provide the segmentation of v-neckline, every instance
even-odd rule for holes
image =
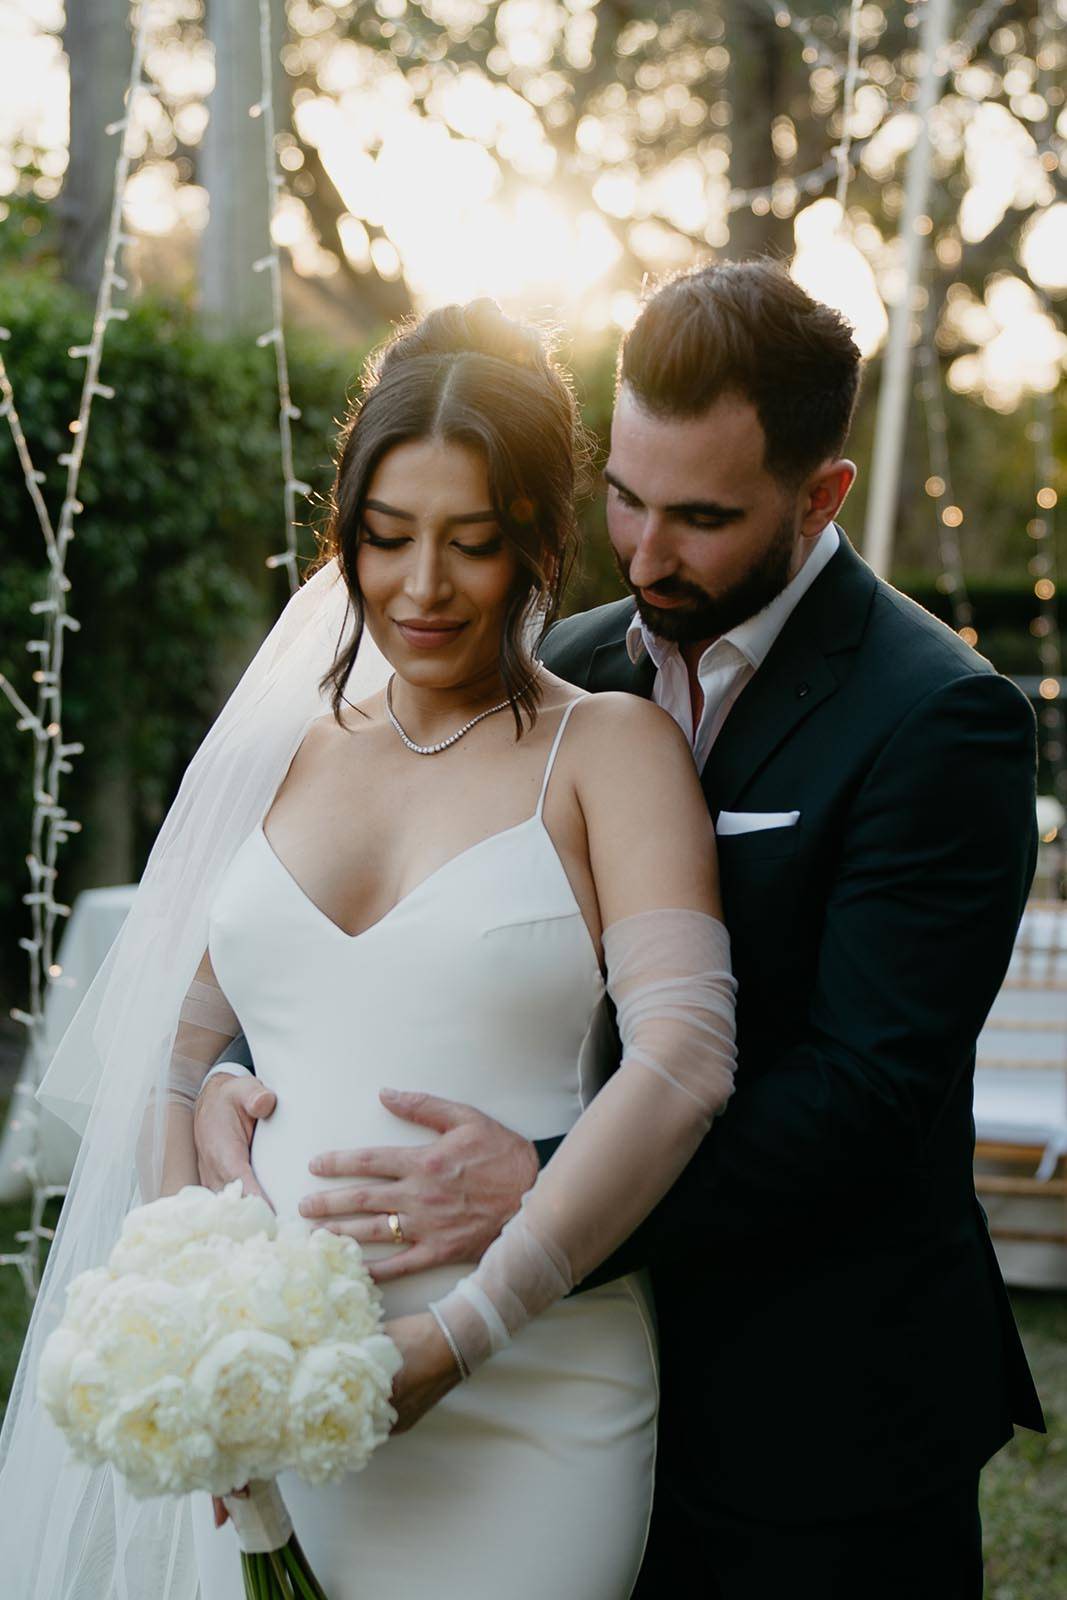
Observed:
[[[402,896],[380,917],[363,929],[351,934],[331,918],[310,896],[273,848],[261,822],[255,830],[269,854],[306,906],[341,939],[354,943],[379,929],[445,871],[483,847],[537,824],[548,839],[558,860],[558,852],[547,833],[540,810],[521,821],[505,829],[499,830],[472,844],[443,862]],[[576,910],[581,913],[571,888]]]

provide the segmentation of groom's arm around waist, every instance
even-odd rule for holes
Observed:
[[[1032,710],[1012,684],[991,674],[973,674],[943,685],[915,707],[887,741],[850,807],[829,889],[809,1007],[799,1040],[746,1076],[743,1036],[734,1095],[679,1181],[625,1245],[586,1282],[586,1287],[693,1247],[695,1229],[723,1245],[798,1230],[829,1213],[841,1220],[885,1196],[906,1170],[924,1165],[942,1112],[970,1069],[975,1040],[1003,980],[1036,861],[1035,726]],[[537,1146],[542,1160],[551,1157],[551,1140]]]
[[[249,1043],[244,1033],[240,1032],[225,1047],[216,1059],[200,1086],[201,1090],[210,1078],[217,1073],[224,1072],[239,1076],[245,1074],[256,1075]]]

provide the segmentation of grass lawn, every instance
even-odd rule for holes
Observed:
[[[1019,1429],[1014,1440],[990,1462],[982,1478],[982,1512],[984,1525],[988,1600],[1067,1600],[1067,1419],[1067,1293],[1015,1290],[1010,1296],[1041,1399],[1049,1432],[1043,1436]]]
[[[1043,1437],[1023,1431],[992,1461],[983,1476],[982,1509],[985,1534],[987,1600],[1067,1600],[1067,1410],[1067,1294],[1017,1290],[1011,1298],[1043,1403],[1050,1433]],[[0,1405],[7,1401],[29,1312],[20,1275],[13,1268],[0,1269]],[[28,1226],[29,1204],[0,1206],[0,1253],[13,1249],[15,1232]],[[45,1220],[53,1224],[59,1207],[56,1201]]]

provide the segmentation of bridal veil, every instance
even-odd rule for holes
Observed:
[[[215,887],[240,844],[263,818],[311,721],[330,709],[317,684],[348,640],[354,621],[336,559],[318,569],[289,601],[190,763],[154,844],[125,923],[71,1022],[37,1093],[40,1102],[74,1127],[82,1141],[25,1340],[0,1438],[0,1533],[6,1593],[32,1600],[195,1600],[198,1584],[187,1496],[137,1501],[110,1466],[89,1467],[71,1459],[65,1439],[36,1399],[37,1368],[42,1346],[63,1315],[67,1286],[78,1273],[105,1262],[128,1210],[158,1193],[170,1062],[182,1005],[206,948],[208,913]],[[382,688],[389,668],[366,631],[346,691],[355,702]]]

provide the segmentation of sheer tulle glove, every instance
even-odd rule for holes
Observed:
[[[583,1112],[476,1270],[431,1308],[465,1376],[502,1347],[526,1322],[563,1297],[627,1238],[677,1179],[732,1092],[736,1058],[734,1018],[736,983],[730,968],[729,936],[723,923],[702,911],[659,909],[628,916],[603,931],[608,991],[616,1006],[623,1053],[620,1067]]]
[[[205,1077],[219,1053],[240,1031],[239,1021],[217,981],[206,954],[187,992],[179,1013],[179,1023],[174,1042],[167,1079],[167,1098],[171,1103],[193,1108]]]

